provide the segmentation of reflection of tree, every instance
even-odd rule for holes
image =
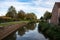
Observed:
[[[23,26],[18,29],[18,33],[21,37],[22,36],[24,35],[26,31],[33,30],[34,30],[36,25],[32,23],[30,24],[25,25],[27,26]]]
[[[22,36],[25,34],[25,30],[24,27],[22,27],[18,29],[18,33],[21,37]]]
[[[16,33],[14,32],[8,36],[2,40],[16,40]]]
[[[25,26],[20,27],[18,30],[18,35],[23,36],[24,35],[26,31],[33,30],[34,30],[36,25],[33,23],[29,24],[31,23],[28,24]],[[14,32],[2,40],[16,40],[16,31]]]
[[[35,28],[35,24],[31,23],[33,24],[30,24],[26,25],[26,28],[29,30],[34,30]]]

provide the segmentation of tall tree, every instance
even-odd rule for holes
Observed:
[[[33,20],[37,19],[37,16],[33,13],[27,13],[26,18],[29,20]]]
[[[52,14],[50,12],[46,11],[44,15],[44,19],[46,20],[51,18]]]
[[[7,17],[16,18],[17,16],[17,14],[15,9],[12,5],[8,10],[7,14],[6,15]]]
[[[26,19],[25,15],[26,17],[26,15],[24,11],[23,10],[19,10],[21,11],[18,11],[18,18],[22,19]]]

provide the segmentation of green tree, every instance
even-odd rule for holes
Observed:
[[[36,20],[37,18],[37,16],[33,13],[27,13],[26,18],[29,20]]]
[[[25,17],[26,15],[24,11],[23,10],[19,10],[21,11],[18,11],[18,18],[23,19],[23,20],[27,18]]]
[[[53,13],[51,13],[47,11],[46,11],[44,15],[44,19],[46,20],[51,18],[52,14]]]
[[[12,5],[8,10],[7,14],[6,15],[7,17],[16,18],[17,16],[17,14],[15,9]]]
[[[44,20],[43,16],[42,18],[41,16],[40,20]]]

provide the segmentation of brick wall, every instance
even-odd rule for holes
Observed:
[[[55,24],[59,24],[59,20],[60,14],[60,2],[56,2],[53,8],[52,12],[51,23]]]

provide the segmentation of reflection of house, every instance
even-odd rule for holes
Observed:
[[[52,12],[51,23],[56,24],[60,24],[60,2],[56,2],[53,8]]]

